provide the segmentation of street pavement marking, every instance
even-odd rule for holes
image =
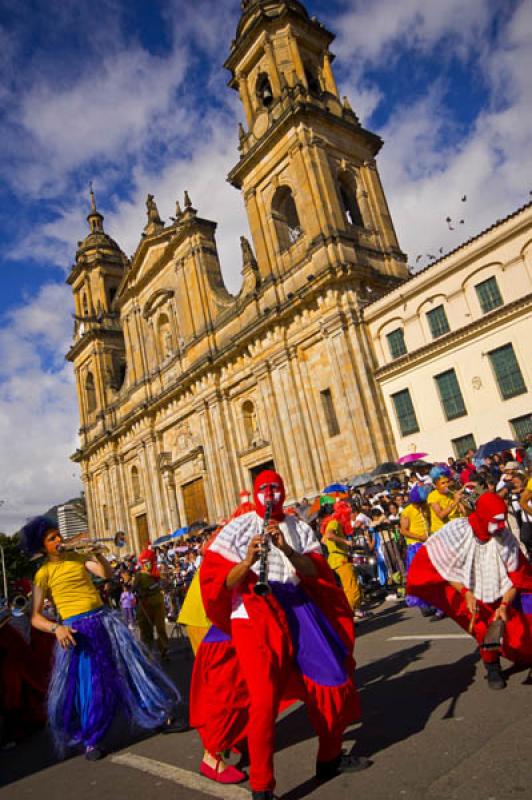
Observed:
[[[467,634],[428,634],[426,635],[408,635],[394,636],[387,639],[387,641],[401,641],[418,640],[422,641],[429,640],[448,640],[469,639],[473,638]]]
[[[130,767],[138,770],[172,782],[201,793],[226,800],[250,800],[251,795],[249,791],[239,786],[219,784],[200,775],[153,759],[138,755],[128,751],[111,757],[111,762],[121,765]]]

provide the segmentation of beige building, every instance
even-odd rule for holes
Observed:
[[[152,196],[147,199],[147,223],[131,261],[105,232],[102,217],[91,194],[90,233],[79,245],[69,278],[76,309],[74,340],[67,357],[75,369],[81,418],[80,447],[73,458],[81,465],[91,531],[101,536],[124,529],[137,549],[159,535],[204,517],[214,520],[226,516],[238,502],[239,489],[251,486],[253,474],[272,462],[286,479],[289,500],[316,492],[333,479],[361,472],[395,455],[393,439],[373,372],[373,353],[361,310],[367,299],[387,293],[407,277],[405,258],[398,244],[374,159],[383,142],[361,126],[347,100],[339,97],[332,68],[331,34],[295,0],[246,0],[226,65],[244,108],[246,123],[239,131],[239,159],[229,177],[246,205],[253,245],[242,237],[242,288],[236,297],[228,293],[222,280],[215,240],[216,224],[199,216],[186,192],[183,209],[178,203],[173,223],[163,224]]]
[[[433,460],[444,460],[449,455],[461,456],[470,447],[475,447],[497,436],[519,439],[532,429],[532,204],[528,204],[464,244],[367,307],[364,316],[375,355],[376,367],[375,376],[380,386],[393,431],[398,454],[425,451]]]

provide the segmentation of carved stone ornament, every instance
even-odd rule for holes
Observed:
[[[482,386],[482,381],[480,377],[475,375],[472,379],[472,385],[473,389],[478,390],[480,390]]]
[[[180,452],[190,449],[193,444],[192,433],[188,422],[181,423],[176,429],[174,436],[174,443]]]

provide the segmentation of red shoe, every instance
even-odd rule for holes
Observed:
[[[202,761],[200,765],[200,774],[216,782],[224,784],[236,784],[247,780],[247,774],[241,771],[235,767],[230,765],[225,767],[220,773],[217,770],[220,761],[217,762],[217,768],[213,768],[204,761]]]

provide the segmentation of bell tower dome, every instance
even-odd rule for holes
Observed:
[[[375,160],[383,142],[377,135],[363,128],[346,98],[340,99],[332,67],[334,56],[330,49],[334,36],[296,0],[243,0],[241,16],[225,67],[232,73],[228,85],[239,92],[247,125],[240,128],[240,159],[229,175],[229,181],[243,192],[262,283],[276,283],[278,299],[326,271],[344,264],[352,276],[377,292],[407,277],[406,259],[399,247]]]

